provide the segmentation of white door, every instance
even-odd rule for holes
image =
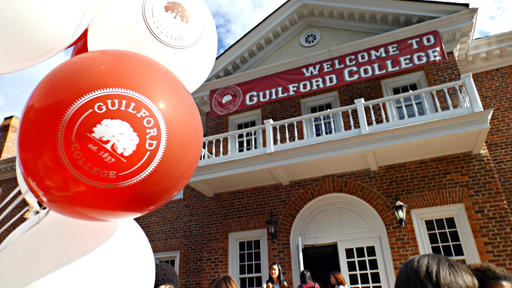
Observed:
[[[372,238],[368,239],[365,239],[338,241],[338,249],[342,273],[351,288],[380,288],[389,287],[384,267],[383,254],[380,243],[377,238]]]

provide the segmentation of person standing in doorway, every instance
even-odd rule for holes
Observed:
[[[269,288],[285,288],[289,287],[287,282],[284,278],[282,274],[282,270],[280,265],[276,262],[274,262],[270,265],[269,272],[269,276],[267,281],[266,282],[264,287]]]
[[[341,272],[337,271],[333,271],[331,272],[330,273],[330,288],[345,288],[346,286],[346,281],[342,275]]]
[[[300,274],[300,278],[301,284],[296,288],[320,288],[319,284],[313,281],[313,280],[309,271],[309,270],[304,269]]]

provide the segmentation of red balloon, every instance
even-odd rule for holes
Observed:
[[[71,58],[50,72],[37,86],[26,104],[19,127],[18,152],[22,173],[29,189],[48,208],[64,215],[80,219],[104,221],[136,217],[154,210],[167,202],[184,187],[196,169],[202,149],[202,124],[195,102],[187,90],[174,74],[164,66],[148,57],[133,52],[117,50],[101,50],[87,53]]]

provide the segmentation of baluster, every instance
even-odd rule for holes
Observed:
[[[263,148],[263,136],[261,135],[263,135],[262,131],[263,133],[263,129],[261,127],[258,131],[258,146],[259,148]]]
[[[354,130],[354,123],[352,114],[352,110],[349,110],[350,126],[350,130]]]
[[[437,95],[435,90],[433,90],[432,93],[435,103],[437,110],[437,112],[441,112],[442,111],[440,105],[440,104],[438,100]]]
[[[297,122],[295,121],[293,122],[294,128],[294,140],[295,142],[298,141],[298,135],[297,126]]]
[[[331,134],[334,134],[335,133],[334,118],[334,114],[330,113],[332,114],[329,114],[330,120],[331,130]]]
[[[452,102],[451,101],[447,88],[444,88],[444,90],[447,101],[449,108],[449,110],[453,110]]]
[[[308,138],[307,131],[306,123],[307,119],[303,120],[302,119],[303,131],[303,139],[307,139]]]
[[[430,113],[429,103],[426,98],[425,93],[423,93],[421,94],[422,102],[424,105],[425,115],[429,115]]]
[[[281,144],[280,137],[280,125],[277,125],[276,127],[277,141],[276,145],[277,145]]]
[[[343,115],[343,111],[338,112],[339,114],[340,120],[341,132],[344,132],[345,131],[344,124]]]
[[[414,116],[415,115],[414,117],[420,116],[418,111],[417,106],[413,95],[411,98],[413,106],[414,114],[415,112]]]
[[[223,150],[223,139],[221,138],[219,139],[220,145],[220,152],[219,156],[222,156],[224,151]]]
[[[374,106],[370,104],[369,106],[371,115],[372,125],[376,125],[375,121],[375,117],[374,112],[372,107]]]
[[[324,124],[325,126],[324,120],[324,116],[320,116],[320,120],[321,128],[320,128],[322,131],[322,136],[325,136],[326,135],[325,130]]]
[[[216,139],[215,137],[212,141],[214,142],[212,143],[213,153],[211,153],[215,156],[217,155],[216,152]]]
[[[383,108],[383,104],[382,102],[380,103],[379,104],[380,109],[383,122],[383,123],[387,123],[388,121],[386,120],[386,116],[385,112]]]
[[[227,148],[227,155],[233,154],[231,153],[232,151],[231,152],[232,149],[232,137],[228,136],[227,139],[228,143]]]
[[[405,105],[404,97],[400,98],[399,98],[403,111],[404,115],[404,119],[408,119],[409,118],[408,115]]]
[[[454,88],[456,89],[459,101],[459,104],[458,108],[466,107],[465,106],[465,102],[462,96],[460,91],[459,90],[459,85],[456,85]]]
[[[286,123],[285,124],[285,133],[286,137],[285,141],[286,139],[285,143],[289,143],[289,138],[288,125],[290,124]]]

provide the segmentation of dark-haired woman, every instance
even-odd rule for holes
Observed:
[[[345,288],[346,282],[346,281],[342,275],[341,272],[337,271],[332,271],[330,274],[330,287],[333,288]]]
[[[288,284],[282,275],[282,271],[281,266],[276,262],[274,262],[270,265],[269,270],[269,276],[267,281],[265,287],[270,288],[287,288]]]
[[[311,275],[309,271],[305,269],[300,274],[300,278],[301,284],[296,288],[320,288],[319,284],[315,282],[313,282]]]
[[[444,256],[436,254],[427,254],[412,257],[403,264],[400,269],[395,284],[395,288],[428,288],[432,287],[449,288],[479,288],[477,280],[471,271],[468,266]]]

